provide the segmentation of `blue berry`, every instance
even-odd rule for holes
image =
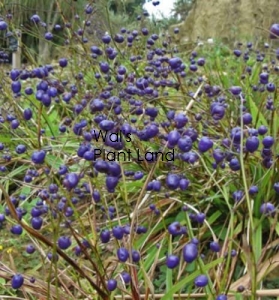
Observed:
[[[114,279],[109,279],[107,282],[107,289],[110,291],[114,291],[117,287],[117,281]]]
[[[187,243],[183,248],[183,257],[186,262],[189,263],[193,262],[197,257],[198,255],[198,249],[196,244],[192,243]]]
[[[258,187],[256,186],[251,186],[249,190],[249,194],[252,195],[254,195],[258,193]]]
[[[217,296],[216,299],[217,300],[227,300],[228,299],[226,295],[225,294],[221,294]]]
[[[65,58],[61,58],[60,60],[59,58],[59,63],[60,67],[65,68],[67,66],[68,62],[69,61]]]
[[[201,138],[198,144],[198,148],[200,152],[205,152],[212,148],[213,147],[213,143],[211,139],[208,137],[206,136]]]
[[[246,150],[251,153],[255,152],[258,149],[260,142],[258,138],[259,137],[253,136],[252,137],[248,137],[246,141]]]
[[[208,283],[208,277],[205,275],[200,275],[196,277],[194,281],[195,285],[198,287],[205,287]]]
[[[140,253],[136,250],[132,250],[132,261],[135,263],[139,262],[140,258],[141,258]]]
[[[122,247],[123,248],[119,248],[117,251],[117,256],[119,260],[119,261],[124,262],[126,262],[129,257],[129,253],[127,249]]]
[[[279,193],[279,182],[275,182],[277,183],[274,183],[273,187],[276,193]]]
[[[61,238],[60,236],[57,242],[59,248],[63,250],[64,250],[70,247],[71,245],[71,241],[70,237],[65,236],[61,236]]]
[[[174,190],[178,188],[179,186],[180,181],[180,177],[176,174],[168,174],[166,180],[166,184],[169,189]]]
[[[126,285],[130,283],[131,282],[131,278],[130,274],[126,272],[122,272],[121,275],[121,276],[123,280]]]
[[[267,136],[263,138],[262,143],[263,144],[265,148],[271,148],[274,143],[274,138],[270,136]]]
[[[79,181],[79,176],[75,173],[70,173],[66,174],[66,175],[63,181],[64,188],[65,187],[69,190],[73,189],[74,188],[78,185]]]
[[[219,252],[220,250],[220,246],[218,242],[214,242],[214,241],[210,243],[210,247],[211,251],[215,252]]]
[[[275,208],[273,204],[269,202],[265,202],[267,203],[263,203],[260,208],[260,213],[267,216],[274,216],[275,212]]]
[[[34,253],[36,249],[35,249],[34,245],[30,244],[28,246],[27,244],[26,251],[29,255],[30,254]]]
[[[170,254],[172,255],[168,255],[166,260],[166,264],[168,268],[173,269],[179,265],[179,257],[176,255]]]
[[[31,156],[31,159],[33,163],[38,164],[42,164],[44,161],[46,155],[45,151],[41,150],[37,151],[34,151]]]
[[[12,277],[11,284],[12,288],[14,289],[18,289],[23,285],[24,281],[24,279],[22,275],[20,274],[16,274]]]
[[[11,229],[11,233],[15,234],[16,235],[21,235],[23,231],[22,227],[18,224],[14,225],[13,225]]]
[[[123,238],[124,234],[124,232],[123,227],[116,225],[118,226],[114,226],[112,230],[112,233],[115,238],[119,240],[121,240]]]

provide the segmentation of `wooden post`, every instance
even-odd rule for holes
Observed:
[[[20,69],[21,67],[21,36],[21,32],[20,30],[16,30],[16,33],[17,45],[16,49],[13,49],[16,51],[13,51],[12,56],[12,68],[15,69]]]
[[[8,43],[9,49],[12,53],[12,67],[15,69],[20,69],[21,67],[21,32],[20,30],[16,30],[13,32],[8,32],[6,36],[8,40]]]

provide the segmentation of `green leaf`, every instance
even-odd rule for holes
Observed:
[[[258,219],[255,218],[254,220],[256,225],[256,227],[253,238],[254,251],[255,255],[255,261],[258,261],[262,253],[262,222]]]
[[[47,154],[49,155],[46,155],[45,160],[49,165],[56,169],[58,169],[60,165],[64,164],[63,163],[63,160],[60,158],[51,154]]]
[[[252,97],[252,96],[249,95],[247,98],[249,107],[250,107],[250,112],[252,116],[253,120],[258,120],[257,124],[254,124],[255,127],[258,127],[260,125],[264,125],[268,127],[268,124],[265,118],[259,108],[260,108],[258,103],[255,103]]]
[[[200,274],[200,270],[196,270],[195,272],[184,278],[172,287],[172,289],[167,292],[161,299],[162,300],[167,300],[171,299],[172,295],[179,292],[183,287],[191,282]],[[223,258],[219,258],[204,266],[204,271],[208,271],[212,268],[219,264],[223,261]]]
[[[172,277],[173,275],[173,270],[169,268],[167,268],[166,273],[166,292],[170,291],[172,289],[173,285]],[[171,237],[169,237],[168,250],[168,254],[172,254],[172,241]],[[174,297],[170,297],[170,300],[174,299],[172,298]]]

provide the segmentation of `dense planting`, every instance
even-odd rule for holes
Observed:
[[[278,52],[266,43],[258,50],[252,43],[240,44],[227,55],[221,55],[223,45],[193,49],[189,52],[173,42],[170,36],[141,26],[140,21],[137,28],[122,28],[115,34],[105,32],[99,44],[89,45],[82,29],[57,24],[56,29],[69,28],[64,56],[49,64],[9,70],[1,79],[1,98],[2,104],[0,147],[0,187],[2,192],[0,217],[1,243],[3,254],[0,265],[1,289],[5,294],[29,297],[43,295],[57,299],[97,299],[112,299],[117,295],[130,295],[131,299],[140,299],[140,295],[162,294],[161,299],[166,300],[181,294],[207,293],[204,299],[227,299],[226,295],[247,292],[254,298],[262,282],[271,271],[276,259],[272,242],[278,238],[277,209],[279,182],[277,167],[279,121],[278,116]],[[33,26],[41,26],[44,21],[38,14],[29,16]],[[66,49],[75,49],[77,43],[82,50],[74,56],[67,55]],[[0,31],[11,30],[5,17],[0,23]],[[44,33],[41,39],[52,40],[56,31]],[[94,11],[89,3],[85,8],[83,18]],[[278,25],[272,25],[270,38],[277,36]],[[34,265],[22,265],[21,255]],[[1,63],[6,61],[8,54],[1,52]],[[156,7],[160,1],[152,1]]]

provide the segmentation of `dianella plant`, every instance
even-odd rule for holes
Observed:
[[[278,296],[278,200],[279,189],[278,158],[279,121],[278,116],[278,93],[279,51],[272,45],[279,38],[279,24],[270,24],[266,43],[255,45],[249,41],[236,41],[234,49],[217,41],[185,51],[177,38],[179,27],[168,33],[150,22],[148,12],[140,8],[133,9],[125,3],[86,1],[44,1],[1,2],[0,36],[21,28],[24,52],[22,68],[12,69],[9,64],[9,54],[4,41],[0,53],[0,98],[8,109],[0,113],[0,293],[6,299],[163,299],[254,299]],[[132,12],[121,24],[117,11]],[[94,20],[102,27],[90,27]],[[156,8],[161,1],[151,1]]]

